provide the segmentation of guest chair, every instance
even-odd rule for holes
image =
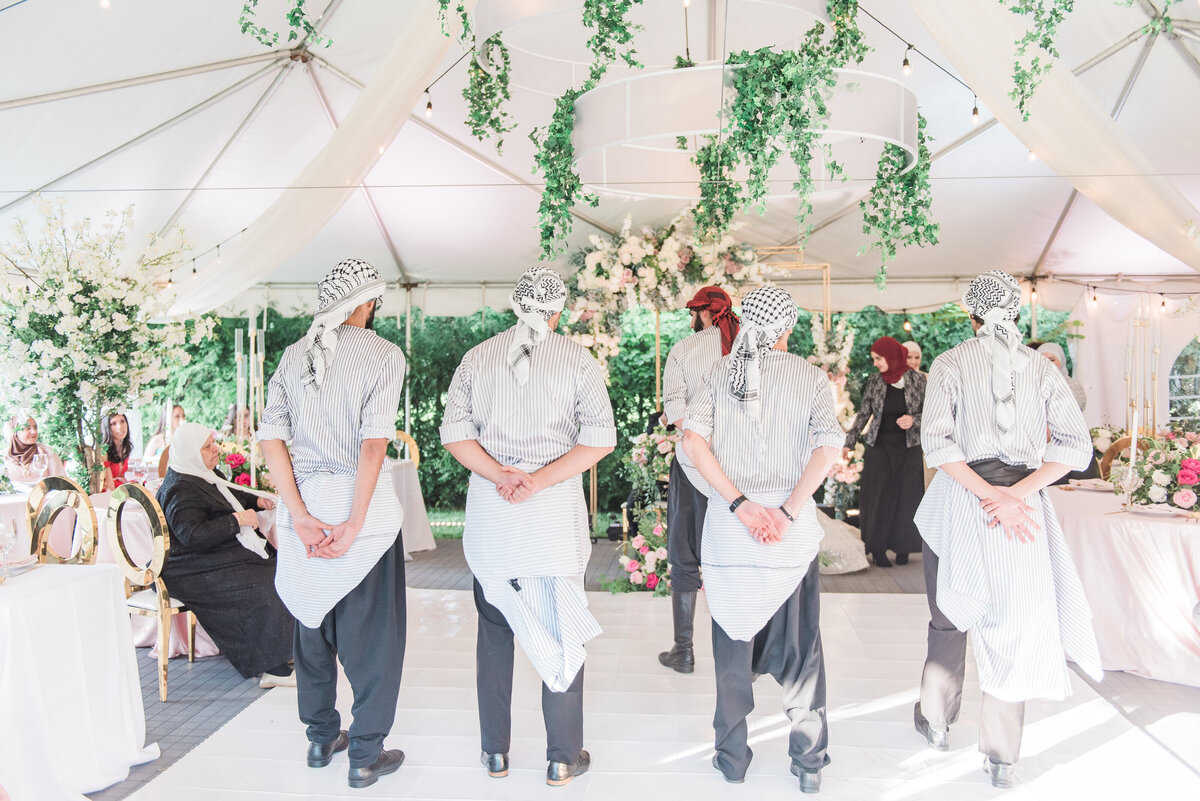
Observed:
[[[397,430],[395,440],[398,456],[400,453],[400,446],[403,445],[407,447],[409,451],[410,457],[414,464],[414,468],[419,468],[420,460],[420,451],[414,438],[406,432],[402,430]]]
[[[38,562],[44,564],[94,564],[96,557],[96,537],[97,521],[94,508],[89,497],[78,484],[64,476],[45,477],[33,488],[26,502],[27,520],[31,534],[32,551],[37,557]],[[53,525],[63,511],[68,509],[75,513],[77,524],[82,531],[80,545],[76,553],[63,556],[54,551],[50,541],[50,536]]]
[[[1132,440],[1130,436],[1125,436],[1113,443],[1104,454],[1099,464],[1099,474],[1101,479],[1106,481],[1110,480],[1111,466],[1113,461],[1123,452],[1131,446]],[[1145,441],[1139,439],[1138,446],[1138,450],[1142,452],[1146,451],[1148,447]]]
[[[139,483],[126,483],[117,488],[112,494],[107,513],[107,533],[115,560],[125,579],[125,590],[130,613],[158,618],[158,678],[160,699],[165,702],[167,697],[167,677],[171,627],[175,614],[186,614],[188,634],[188,661],[194,663],[196,620],[195,615],[181,602],[171,597],[161,577],[161,573],[170,549],[169,531],[161,508],[154,497]],[[135,503],[144,509],[150,522],[153,551],[149,564],[140,566],[135,563],[125,546],[121,517],[122,509],[127,502]]]

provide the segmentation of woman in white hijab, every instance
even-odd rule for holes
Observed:
[[[1075,399],[1079,405],[1081,411],[1086,410],[1087,400],[1086,391],[1079,381],[1071,377],[1067,370],[1065,353],[1062,347],[1056,343],[1047,342],[1037,347],[1037,352],[1052,362],[1063,376]]]
[[[175,432],[169,455],[169,470],[156,495],[167,521],[171,543],[162,577],[171,595],[189,606],[225,656],[245,678],[262,673],[261,686],[295,685],[288,662],[291,658],[294,621],[274,588],[276,557],[264,538],[254,530],[258,525],[256,509],[274,509],[273,496],[228,482],[215,470],[221,456],[211,431],[197,423],[183,422]]]

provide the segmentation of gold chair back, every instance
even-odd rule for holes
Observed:
[[[1132,440],[1130,436],[1125,436],[1113,443],[1107,450],[1103,456],[1099,464],[1099,470],[1100,478],[1106,481],[1110,480],[1111,466],[1116,457],[1126,449],[1130,447]],[[1139,440],[1138,447],[1139,451],[1145,452],[1148,447],[1145,441]]]
[[[419,469],[420,461],[420,452],[417,444],[414,438],[406,432],[398,429],[394,440],[397,444],[397,450],[399,453],[400,445],[406,445],[409,449],[410,456],[414,464],[414,468]]]
[[[114,558],[125,579],[134,587],[150,587],[158,580],[170,549],[170,540],[164,514],[155,497],[143,486],[137,483],[126,483],[116,488],[112,494],[107,513],[107,534]],[[125,546],[121,515],[124,505],[131,502],[143,508],[150,522],[153,552],[150,562],[146,565],[136,565]]]
[[[97,520],[94,508],[87,493],[71,479],[64,476],[52,476],[41,479],[27,498],[26,511],[33,549],[39,563],[48,564],[94,564],[96,556],[97,530]],[[79,551],[73,555],[63,556],[54,551],[50,543],[50,535],[54,522],[65,509],[73,510],[82,533]]]

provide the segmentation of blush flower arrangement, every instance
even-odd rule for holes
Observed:
[[[639,522],[639,530],[647,533],[640,533],[629,541],[628,553],[621,554],[618,560],[622,569],[621,574],[611,579],[604,577],[600,579],[601,586],[614,594],[626,592],[652,592],[655,596],[662,597],[670,595],[670,567],[668,561],[666,523],[662,521],[656,522],[655,514],[645,513]]]
[[[1114,463],[1110,477],[1117,493],[1122,494],[1128,491],[1132,505],[1179,510],[1193,517],[1200,518],[1197,493],[1200,488],[1200,434],[1190,432],[1165,432],[1156,437],[1141,437],[1142,449],[1135,463],[1130,467],[1128,449],[1120,455],[1123,461]]]
[[[217,440],[217,444],[220,451],[218,470],[236,484],[252,489],[268,492],[276,491],[264,461],[260,457],[255,473],[255,483],[251,479],[249,445],[245,440],[234,438]]]
[[[666,481],[676,450],[680,445],[682,437],[678,431],[670,430],[660,424],[648,435],[643,433],[631,438],[632,447],[624,459],[624,466],[633,486],[635,497],[639,499],[641,505],[646,505],[658,498],[657,483]]]

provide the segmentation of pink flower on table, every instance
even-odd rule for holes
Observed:
[[[654,526],[653,533],[657,536],[661,536],[663,532],[663,526],[661,524]]]
[[[640,549],[645,543],[645,539],[642,534],[637,534],[630,543],[634,549]]]
[[[631,559],[625,563],[624,568],[628,572],[632,573],[636,571],[640,568],[641,564],[638,560]]]
[[[639,571],[634,571],[629,577],[632,584],[636,585],[640,585],[644,582],[645,578],[643,574]]]
[[[642,545],[638,550],[640,554],[645,555],[649,553],[650,549],[648,545]]]
[[[251,482],[250,477],[248,473],[243,473],[235,476],[234,482],[242,486],[250,486]]]
[[[1178,507],[1186,509],[1192,508],[1197,503],[1197,494],[1193,490],[1187,489],[1181,489],[1174,494],[1171,501]]]
[[[1190,458],[1184,458],[1181,463],[1181,470],[1187,470],[1193,472],[1200,473],[1200,459]]]
[[[1167,456],[1162,450],[1151,451],[1149,455],[1149,460],[1156,465],[1161,465],[1165,463]]]
[[[237,468],[243,466],[247,461],[245,457],[238,453],[230,453],[225,458],[226,464],[233,468]]]
[[[1188,486],[1193,486],[1200,482],[1200,474],[1193,470],[1181,469],[1178,474],[1177,479],[1179,483]]]
[[[645,584],[647,588],[652,590],[656,588],[660,580],[658,575],[653,573],[645,577]]]

